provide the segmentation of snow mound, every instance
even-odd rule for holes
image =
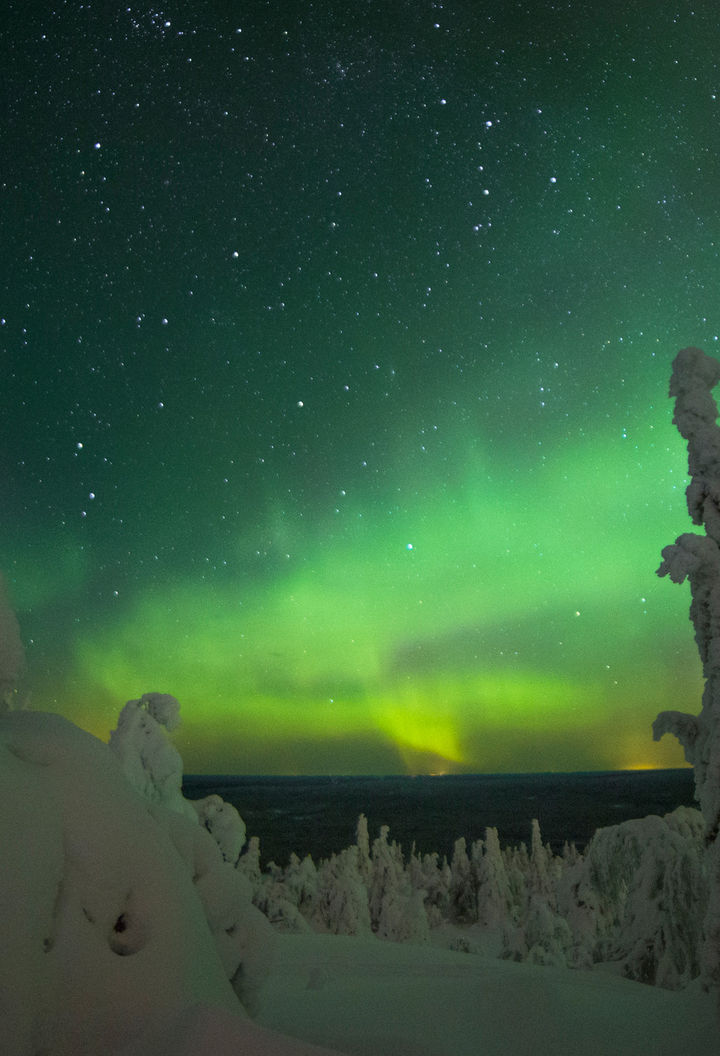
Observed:
[[[247,990],[252,1005],[267,967],[270,927],[249,901],[246,884],[225,860],[207,830],[179,813],[145,799],[127,782],[115,751],[57,715],[12,711],[0,717],[0,996],[3,1056],[107,1056],[138,1056],[248,1053],[298,1055],[315,1051],[311,1047],[261,1032],[249,1020],[237,996]]]

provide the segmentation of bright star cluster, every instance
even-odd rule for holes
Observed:
[[[639,2],[611,18],[601,9],[515,0],[488,10],[469,0],[245,5],[227,12],[206,0],[154,9],[48,6],[34,1],[6,5],[6,156],[0,191],[4,275],[0,319],[5,406],[0,556],[26,640],[32,706],[59,710],[105,738],[123,701],[151,690],[174,693],[184,708],[178,740],[189,771],[261,773],[360,773],[606,769],[682,765],[678,746],[651,740],[650,723],[662,708],[698,711],[701,686],[684,591],[655,578],[661,548],[689,527],[684,502],[686,456],[666,393],[672,357],[684,345],[717,349],[718,232],[716,218],[718,107],[713,13]]]

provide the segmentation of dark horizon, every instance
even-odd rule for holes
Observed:
[[[471,771],[436,773],[329,773],[325,774],[301,773],[264,773],[260,774],[223,772],[216,773],[204,772],[183,772],[183,780],[217,779],[268,780],[299,780],[303,779],[314,780],[352,779],[365,780],[390,778],[425,779],[488,777],[579,776],[585,775],[592,776],[619,774],[664,773],[679,773],[694,770],[691,765],[675,767],[640,767],[636,768],[568,771],[547,770],[543,771]]]
[[[407,855],[413,843],[421,852],[451,855],[455,838],[464,837],[471,842],[484,838],[487,826],[497,828],[502,845],[529,844],[532,818],[538,819],[544,843],[549,841],[555,853],[561,853],[565,841],[582,850],[598,828],[653,814],[666,814],[683,805],[697,809],[691,768],[663,770],[552,774],[446,775],[444,779],[403,775],[348,776],[220,777],[187,775],[184,793],[189,799],[200,799],[212,792],[234,805],[245,822],[248,837],[259,837],[262,861],[287,862],[290,852],[319,859],[353,844],[359,815],[366,815],[371,841],[384,825],[389,826],[389,839],[400,844]]]

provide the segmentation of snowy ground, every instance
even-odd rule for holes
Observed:
[[[580,1056],[709,1056],[718,1052],[717,1002],[694,985],[678,993],[623,980],[602,969],[575,971],[508,962],[474,954],[343,936],[289,935],[280,937],[277,966],[267,986],[266,1007],[259,1020],[276,1030],[356,1056]]]
[[[239,838],[238,821],[211,801],[201,818],[180,797],[180,764],[152,715],[168,709],[171,699],[154,694],[145,705],[131,701],[124,726],[136,754],[114,750],[56,716],[19,712],[0,717],[0,1053],[4,1056],[317,1056],[329,1051],[354,1056],[631,1056],[709,1056],[718,1052],[717,995],[707,996],[696,983],[675,992],[621,979],[606,966],[575,970],[499,960],[491,933],[465,929],[434,931],[432,944],[395,943],[372,937],[276,933],[250,900],[247,881],[221,852]],[[446,948],[461,935],[472,952]],[[250,1019],[237,997],[256,1015]]]

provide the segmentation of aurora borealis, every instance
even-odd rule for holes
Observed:
[[[687,459],[666,394],[672,358],[681,346],[718,350],[719,213],[717,16],[710,5],[662,7],[648,0],[603,10],[582,4],[447,2],[180,3],[119,9],[29,1],[4,6],[5,82],[0,345],[4,378],[0,560],[25,638],[32,706],[59,711],[106,739],[124,700],[157,689],[181,700],[183,725],[175,739],[190,772],[387,773],[614,769],[682,765],[682,751],[669,737],[654,745],[649,726],[663,708],[699,711],[701,676],[687,613],[690,593],[656,577],[661,548],[690,527],[684,501]]]

